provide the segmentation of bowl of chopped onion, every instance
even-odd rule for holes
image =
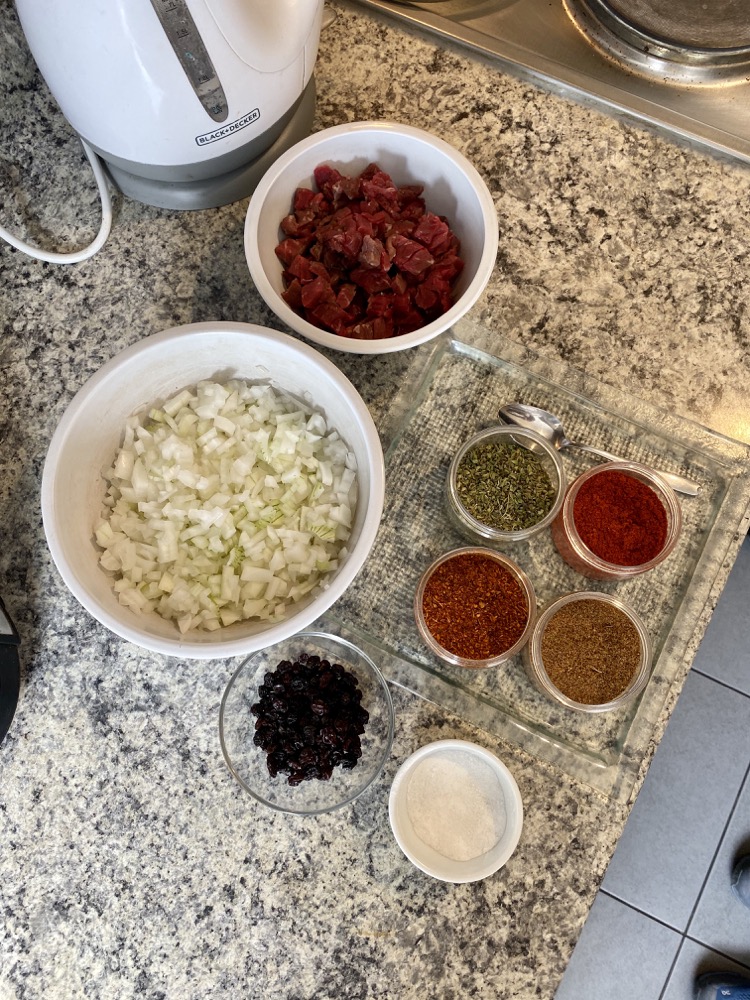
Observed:
[[[42,479],[42,513],[49,549],[63,580],[84,608],[114,633],[143,647],[168,655],[205,659],[248,654],[282,640],[311,624],[343,594],[368,556],[380,523],[384,494],[384,462],[379,437],[366,405],[347,378],[315,349],[285,334],[253,325],[216,322],[182,326],[150,336],[115,356],[81,388],[69,405],[50,443]]]
[[[492,196],[478,170],[452,145],[423,130],[391,122],[373,121],[334,126],[302,140],[274,162],[259,183],[249,203],[244,235],[246,256],[252,280],[268,305],[288,327],[316,344],[345,352],[379,354],[414,347],[441,334],[469,311],[486,287],[495,265],[498,242],[498,220]]]

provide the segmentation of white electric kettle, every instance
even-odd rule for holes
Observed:
[[[311,131],[315,102],[313,71],[319,45],[323,0],[16,0],[18,14],[35,62],[68,121],[84,141],[104,160],[112,177],[125,194],[139,201],[167,208],[190,209],[220,206],[247,196],[275,157]]]

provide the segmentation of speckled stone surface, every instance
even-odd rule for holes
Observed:
[[[218,702],[236,661],[184,663],[147,653],[115,637],[91,619],[65,589],[45,548],[38,487],[48,442],[68,402],[89,376],[120,349],[166,326],[224,318],[279,327],[250,283],[241,246],[245,204],[181,215],[117,199],[112,237],[93,260],[70,269],[41,264],[0,246],[0,591],[22,637],[22,693],[15,721],[0,751],[0,1000],[72,998],[286,999],[552,998],[628,811],[440,709],[394,688],[398,727],[391,760],[378,782],[348,810],[305,821],[271,813],[248,801],[223,764],[217,735]],[[316,127],[369,118],[388,118],[430,129],[460,148],[483,174],[493,194],[501,225],[496,273],[471,316],[505,336],[671,411],[750,441],[750,325],[746,274],[750,247],[750,170],[709,158],[508,77],[481,61],[344,6],[321,39]],[[386,813],[389,783],[405,756],[430,739],[455,736],[473,739],[498,751],[519,781],[527,817],[518,850],[503,871],[482,883],[452,887],[432,880],[408,864],[391,836]],[[83,244],[98,226],[98,203],[81,149],[32,68],[10,0],[0,0],[0,200],[3,223],[52,249]],[[336,354],[334,359],[359,388],[378,422],[387,411],[394,384],[419,370],[423,351],[377,359]],[[733,526],[714,600],[728,573],[745,526]]]

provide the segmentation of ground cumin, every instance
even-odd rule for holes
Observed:
[[[634,624],[623,611],[603,601],[591,599],[581,599],[564,605],[555,613],[547,624],[541,642],[541,652],[544,668],[552,683],[568,698],[580,704],[589,705],[606,704],[620,695],[628,686],[639,664],[642,650],[640,636]]]

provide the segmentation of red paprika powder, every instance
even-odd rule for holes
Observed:
[[[617,470],[605,470],[586,481],[579,490],[573,505],[573,520],[579,536],[588,549],[601,559],[616,566],[640,566],[655,558],[664,548],[668,531],[668,517],[662,502],[656,492],[649,486],[624,472]]]
[[[525,591],[513,574],[494,557],[473,552],[464,552],[447,559],[435,568],[425,586],[421,604],[425,625],[437,643],[444,649],[456,656],[468,660],[483,660],[497,656],[514,646],[525,630],[530,615]]]

